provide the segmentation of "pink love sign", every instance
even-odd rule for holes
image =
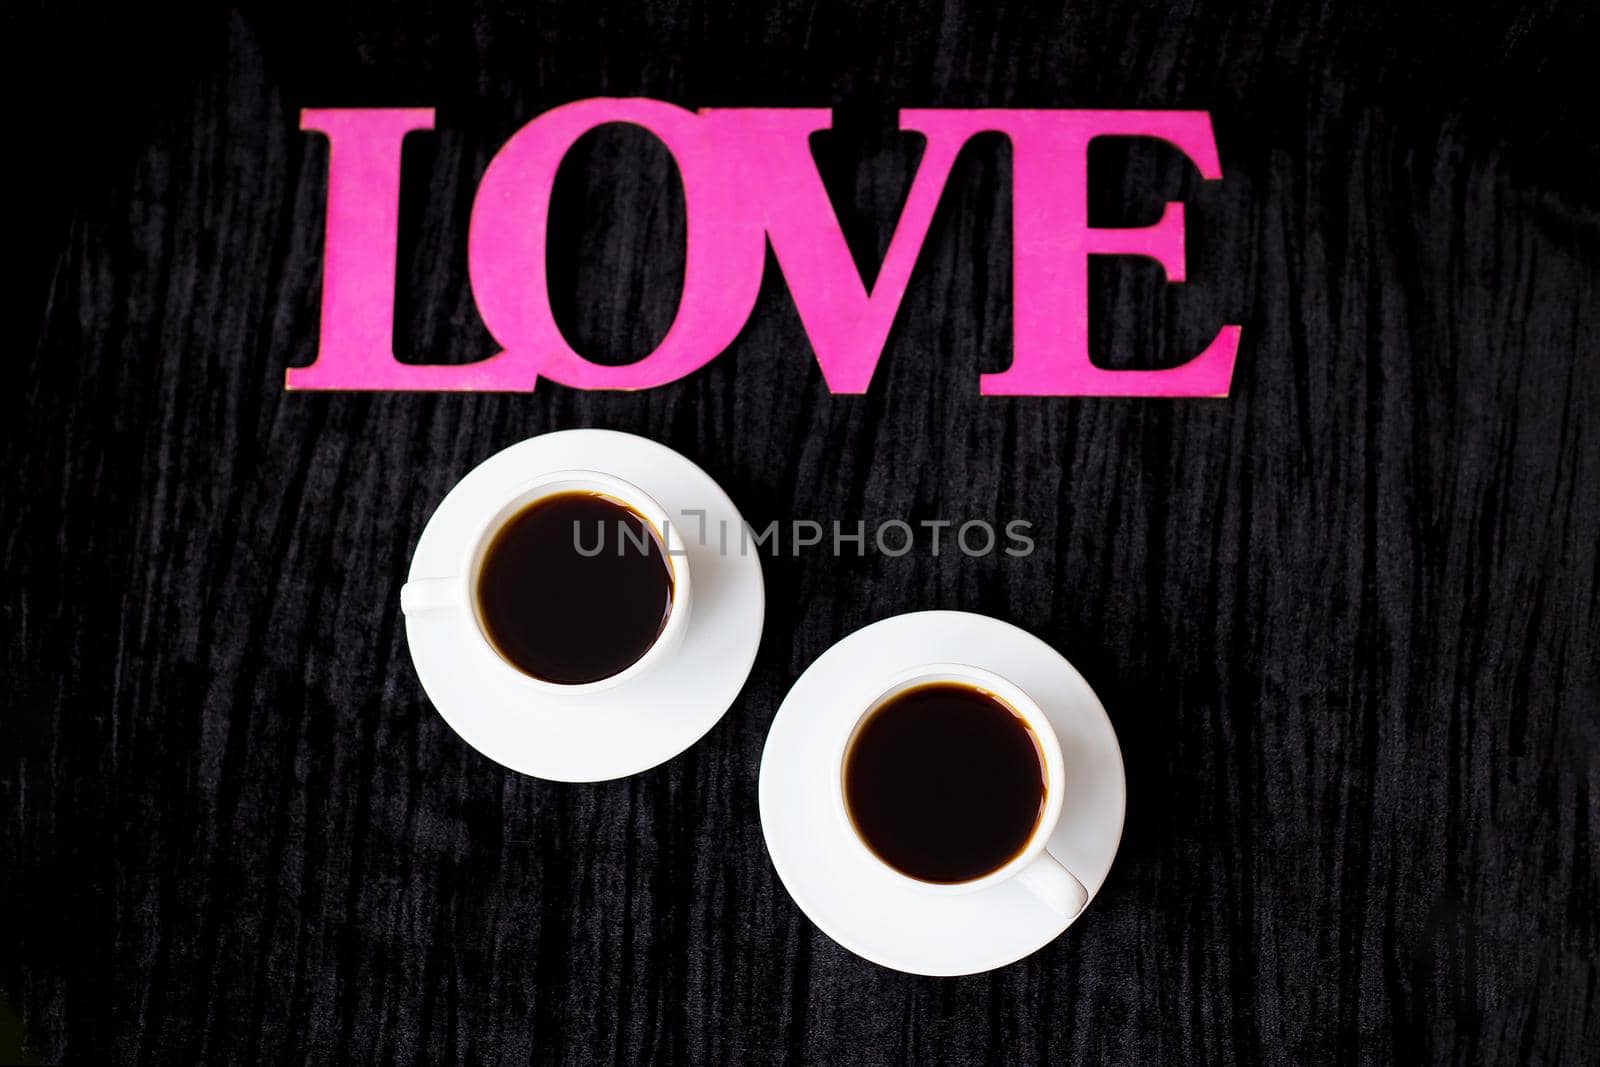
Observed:
[[[468,268],[476,307],[502,350],[487,359],[465,364],[402,364],[393,357],[393,334],[402,138],[434,127],[432,108],[307,109],[300,126],[329,137],[330,154],[320,334],[315,362],[287,370],[289,390],[532,391],[540,378],[579,389],[647,389],[677,380],[706,365],[733,342],[755,305],[770,242],[830,391],[861,394],[868,389],[946,181],[960,149],[976,134],[999,131],[1013,147],[1014,354],[1009,369],[980,377],[983,395],[1226,397],[1240,341],[1240,326],[1225,324],[1202,352],[1179,366],[1160,370],[1109,370],[1091,361],[1088,326],[1089,255],[1144,256],[1159,262],[1171,282],[1185,281],[1184,205],[1169,202],[1160,221],[1147,227],[1105,228],[1088,225],[1087,158],[1090,141],[1105,136],[1160,138],[1184,152],[1206,180],[1222,178],[1210,117],[1203,111],[982,109],[913,109],[900,112],[900,128],[925,137],[924,153],[874,286],[863,284],[812,157],[808,138],[832,125],[829,109],[725,108],[694,112],[657,100],[594,98],[555,107],[520,128],[495,155],[478,186],[468,233]],[[545,252],[550,199],[559,164],[579,136],[606,123],[626,123],[645,128],[669,149],[681,174],[686,208],[686,263],[677,317],[656,349],[626,366],[597,365],[573,350],[556,325],[548,295]]]

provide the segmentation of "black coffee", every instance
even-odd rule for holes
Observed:
[[[535,678],[562,684],[582,684],[610,677],[635,663],[656,641],[672,608],[673,586],[672,571],[656,531],[643,517],[616,501],[595,493],[573,492],[542,498],[515,515],[498,531],[485,553],[476,587],[480,618],[491,642],[508,661]]]
[[[848,811],[859,834],[880,858],[906,875],[931,883],[957,883],[979,878],[1000,868],[1021,853],[1038,824],[1046,799],[1046,773],[1042,753],[1033,731],[1010,707],[986,692],[961,684],[937,683],[908,690],[877,709],[859,730],[845,759],[844,782]]]

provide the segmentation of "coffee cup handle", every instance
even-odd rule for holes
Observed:
[[[401,591],[401,606],[406,616],[454,608],[458,603],[459,578],[453,577],[414,580],[405,584]]]
[[[1081,882],[1054,856],[1046,850],[1017,874],[1018,880],[1047,906],[1070,919],[1076,916],[1088,903],[1088,892]]]

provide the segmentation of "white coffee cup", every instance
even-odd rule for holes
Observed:
[[[437,612],[457,612],[465,617],[474,641],[492,654],[488,660],[530,689],[567,696],[608,688],[644,674],[673,653],[686,631],[691,605],[691,580],[687,554],[682,539],[664,508],[639,487],[609,474],[586,470],[565,470],[544,475],[520,487],[498,507],[485,513],[475,527],[455,574],[410,580],[401,590],[401,607],[406,616]],[[653,645],[637,660],[619,672],[591,682],[566,684],[533,677],[508,660],[489,638],[478,601],[477,585],[485,555],[495,536],[510,519],[542,499],[569,493],[593,493],[609,498],[644,518],[659,539],[672,575],[672,596],[666,620]]]
[[[866,706],[840,739],[834,761],[836,787],[832,790],[836,815],[854,849],[904,885],[932,894],[967,894],[990,888],[1014,878],[1047,906],[1071,919],[1088,903],[1087,889],[1046,847],[1063,811],[1066,782],[1064,763],[1057,735],[1041,708],[1022,689],[994,672],[966,664],[936,663],[913,668],[891,679]],[[904,873],[882,859],[862,837],[849,813],[845,771],[847,757],[862,727],[889,701],[911,690],[935,684],[949,684],[976,689],[1000,701],[1019,716],[1036,737],[1043,758],[1045,793],[1043,809],[1028,842],[1014,857],[995,870],[971,880],[952,883],[929,883]]]

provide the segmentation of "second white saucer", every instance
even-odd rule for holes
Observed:
[[[924,663],[943,661],[966,663],[993,671],[1021,687],[1044,711],[1059,738],[1066,770],[1065,805],[1048,847],[1082,882],[1091,902],[1108,874],[1120,840],[1125,810],[1126,788],[1120,746],[1100,701],[1073,666],[1045,642],[1001,620],[962,612],[930,611],[892,617],[854,632],[820,656],[794,684],[778,712],[769,733],[760,771],[759,802],[765,840],[778,875],[803,912],[829,937],[863,958],[901,971],[934,976],[969,974],[1003,966],[1038,950],[1076,921],[1052,910],[1015,880],[960,895],[919,893],[841,838],[847,831],[828,814],[838,774],[836,740],[886,678]]]

